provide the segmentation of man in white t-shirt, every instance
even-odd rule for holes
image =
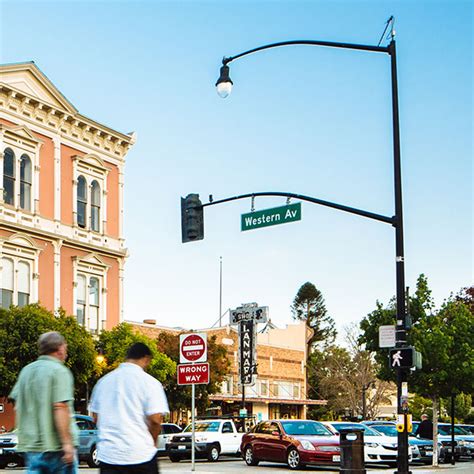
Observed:
[[[125,362],[116,369],[99,380],[93,391],[89,408],[98,424],[98,457],[101,474],[158,474],[156,440],[161,430],[162,416],[169,412],[168,403],[161,383],[145,371],[153,359],[149,347],[142,343],[135,343],[128,350]]]

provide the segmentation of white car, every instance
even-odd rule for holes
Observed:
[[[369,426],[357,423],[334,421],[336,422],[324,422],[322,423],[334,432],[338,433],[339,429],[356,428],[364,430],[364,459],[365,463],[370,463],[385,464],[395,468],[397,464],[397,441],[390,437],[385,436],[374,430]],[[409,455],[409,459],[411,462],[412,454],[412,449],[410,446]]]
[[[158,438],[157,444],[158,454],[164,454],[166,451],[166,445],[174,434],[181,433],[182,429],[178,425],[171,423],[161,423],[161,432]]]

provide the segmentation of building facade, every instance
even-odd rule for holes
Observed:
[[[321,405],[327,403],[323,400],[309,400],[307,396],[306,375],[306,350],[309,334],[305,322],[291,324],[282,329],[270,327],[257,334],[256,362],[257,366],[257,374],[254,385],[245,387],[245,405],[248,415],[253,415],[257,421],[278,418],[293,418],[302,419],[306,418],[307,407],[311,405]],[[230,414],[238,416],[242,407],[242,388],[239,382],[238,331],[233,325],[219,328],[203,329],[196,332],[206,332],[209,338],[216,335],[216,342],[225,346],[231,363],[229,376],[222,386],[220,393],[210,395],[211,404],[208,414],[217,416]],[[167,328],[145,323],[141,324],[130,322],[136,330],[152,338],[156,338],[160,332],[185,333],[184,329]]]
[[[94,334],[117,325],[122,319],[123,281],[124,264],[127,253],[123,237],[123,193],[125,156],[135,140],[134,134],[123,134],[84,116],[67,100],[33,62],[0,66],[0,267],[1,307],[8,308],[11,304],[21,306],[37,302],[55,312],[61,307]]]

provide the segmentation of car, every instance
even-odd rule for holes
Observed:
[[[97,427],[92,417],[75,413],[74,417],[79,431],[79,441],[78,454],[79,462],[83,462],[87,463],[89,467],[99,467],[99,462],[97,458],[97,442],[98,432]]]
[[[290,469],[294,470],[307,465],[339,465],[340,459],[339,437],[333,434],[329,429],[319,422],[308,420],[288,420],[273,420],[260,422],[250,431],[243,436],[240,448],[243,458],[248,466],[257,466],[260,461],[266,461],[282,463],[287,463]]]
[[[23,457],[21,453],[17,453],[16,448],[18,441],[17,433],[14,429],[13,431],[7,432],[0,434],[0,469],[3,469],[7,467],[20,467],[24,465],[24,461]]]
[[[214,462],[218,460],[221,454],[238,456],[241,440],[243,434],[238,432],[236,425],[232,420],[226,419],[195,420],[195,456],[199,458],[206,458],[210,461]],[[179,434],[173,435],[166,444],[166,448],[169,458],[172,462],[178,462],[182,459],[191,457],[192,441],[192,425],[190,424]]]
[[[166,445],[174,434],[181,433],[182,429],[178,425],[171,423],[161,423],[161,431],[158,437],[157,444],[158,453],[159,455],[167,453],[166,449]]]
[[[474,458],[474,435],[470,434],[468,431],[457,425],[454,425],[454,433],[455,441],[457,444],[459,457],[470,457]],[[452,430],[451,424],[445,423],[438,423],[438,431],[440,435],[448,437],[452,440]]]
[[[360,423],[344,422],[334,421],[332,422],[323,422],[323,424],[338,433],[340,429],[345,429],[352,428],[363,429],[364,433],[364,459],[365,463],[370,463],[385,464],[391,467],[397,467],[397,441],[392,438],[382,434],[368,426]],[[411,461],[412,454],[410,448],[409,459]]]
[[[419,439],[410,434],[408,441],[412,451],[412,462],[421,462],[425,464],[431,464],[433,457],[433,440]],[[386,436],[398,439],[398,432],[395,423],[390,424],[383,424],[379,425],[375,424],[370,424],[370,427],[375,430]],[[438,451],[439,459],[443,461],[444,450],[443,452],[441,443],[438,443]]]
[[[464,424],[458,424],[455,426],[458,426],[469,433],[470,435],[474,435],[474,425]]]

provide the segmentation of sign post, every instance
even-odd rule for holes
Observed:
[[[195,384],[209,384],[209,365],[207,362],[207,337],[206,333],[192,333],[190,334],[181,334],[179,350],[180,354],[180,364],[177,371],[178,379],[178,385],[191,385],[192,396],[191,407],[191,422],[192,426],[191,443],[191,451],[192,471],[195,471]]]

